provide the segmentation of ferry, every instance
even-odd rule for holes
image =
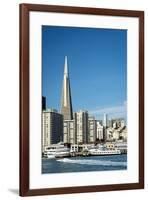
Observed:
[[[69,148],[65,146],[64,145],[63,143],[59,143],[57,144],[53,144],[47,147],[46,148],[44,152],[44,158],[52,159],[57,158],[69,157],[70,155],[70,148]]]
[[[89,149],[89,155],[93,155],[96,156],[94,155],[98,156],[96,155],[100,156],[103,155],[101,156],[108,155],[117,155],[121,154],[121,151],[116,149],[109,150],[105,148],[93,148]]]

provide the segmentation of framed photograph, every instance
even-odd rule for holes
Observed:
[[[50,5],[20,4],[20,195],[22,196],[93,192],[117,190],[137,189],[144,188],[144,11],[122,10],[95,8],[58,6]]]

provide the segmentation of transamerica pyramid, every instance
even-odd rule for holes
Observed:
[[[68,69],[67,56],[65,56],[64,72],[63,85],[62,90],[61,105],[61,113],[63,116],[64,120],[72,120],[73,118],[72,102],[71,97],[70,82],[69,74]]]

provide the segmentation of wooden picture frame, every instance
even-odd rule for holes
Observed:
[[[140,189],[144,188],[144,11],[119,10],[98,8],[74,7],[60,6],[48,5],[26,4],[20,4],[20,196],[45,195],[63,194],[74,193],[96,192],[103,191],[125,190],[134,189]],[[29,53],[30,49],[29,26],[29,13],[34,11],[47,13],[51,12],[56,13],[61,13],[78,14],[85,15],[87,14],[92,15],[115,16],[137,18],[139,21],[139,145],[139,158],[138,163],[139,170],[138,177],[138,182],[128,183],[115,184],[95,185],[67,187],[39,188],[34,189],[30,189],[30,176],[29,163],[30,165],[29,154],[30,148],[29,143],[30,137],[29,139],[30,130],[29,117],[30,119],[29,112],[30,107],[29,98],[29,89],[30,85],[29,74]]]

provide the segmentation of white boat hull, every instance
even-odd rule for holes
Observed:
[[[89,151],[90,156],[91,155],[98,156],[103,156],[107,155],[105,156],[112,155],[119,155],[122,153],[118,150],[113,150],[111,151],[112,150],[108,151],[104,150],[106,151],[96,150],[91,150],[93,151]]]
[[[55,156],[53,155],[47,155],[47,158],[50,159],[55,159]]]

